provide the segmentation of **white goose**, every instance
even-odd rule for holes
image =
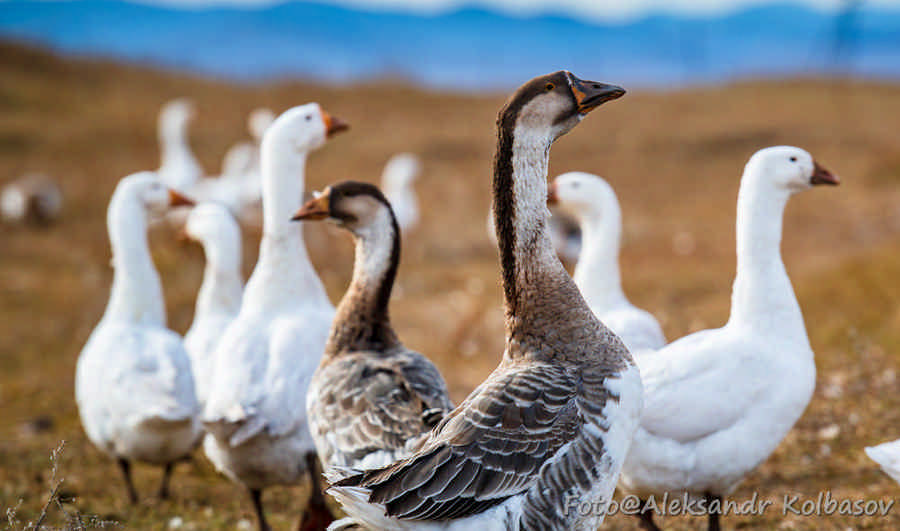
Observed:
[[[506,348],[500,365],[462,404],[448,414],[409,458],[336,481],[330,490],[353,519],[372,529],[409,530],[497,531],[502,530],[593,531],[602,522],[641,411],[640,375],[621,341],[594,317],[554,252],[547,230],[547,169],[552,141],[569,131],[592,109],[625,93],[618,87],[580,80],[568,72],[562,71],[533,79],[521,87],[501,110],[498,120],[498,143],[494,166],[494,204],[507,318]],[[579,511],[586,503],[594,510]]]
[[[382,178],[382,187],[384,194],[391,203],[398,224],[401,231],[405,232],[414,228],[419,220],[419,209],[414,184],[421,170],[421,165],[417,157],[411,153],[399,153],[390,158],[383,169]]]
[[[607,182],[598,176],[581,172],[570,172],[558,176],[551,185],[548,202],[574,217],[578,221],[582,238],[581,252],[574,270],[573,279],[596,316],[619,336],[631,352],[647,349],[658,349],[667,343],[658,321],[650,313],[632,305],[625,295],[621,285],[619,258],[622,224],[621,210],[615,192]]]
[[[178,99],[167,102],[161,109],[158,121],[158,134],[161,152],[161,164],[157,172],[160,180],[168,186],[182,192],[190,190],[203,175],[203,170],[193,153],[190,147],[188,139],[188,125],[194,114],[194,106],[188,99]]]
[[[896,440],[891,442],[883,443],[873,447],[866,447],[865,452],[872,460],[879,464],[883,471],[900,484],[900,440]]]
[[[623,470],[620,485],[640,497],[687,493],[702,500],[709,509],[709,529],[718,529],[720,501],[740,483],[742,479],[768,457],[805,410],[814,390],[816,369],[804,322],[780,253],[783,211],[791,195],[819,184],[838,184],[838,179],[816,163],[804,149],[782,146],[763,149],[752,156],[744,169],[738,198],[737,219],[737,274],[733,286],[730,321],[722,328],[698,332],[680,339],[655,352],[639,353],[636,357],[645,385],[645,410]],[[644,528],[657,530],[650,511],[641,515]]]
[[[138,499],[130,476],[130,461],[138,461],[165,466],[159,496],[168,497],[168,480],[173,464],[187,456],[192,449],[199,431],[199,414],[189,360],[180,336],[166,328],[165,308],[159,276],[152,261],[147,242],[148,213],[158,214],[168,207],[190,202],[162,184],[152,172],[142,172],[123,178],[118,185],[109,204],[107,220],[113,256],[114,278],[109,301],[105,312],[79,356],[76,374],[76,399],[83,426],[89,438],[97,447],[117,460],[124,474],[130,500],[134,503]]]
[[[204,424],[211,436],[204,445],[207,455],[219,470],[233,480],[246,486],[251,494],[260,529],[268,529],[261,503],[261,490],[268,486],[295,483],[312,474],[314,487],[319,486],[315,469],[315,449],[307,424],[305,405],[307,388],[323,352],[334,310],[308,257],[301,232],[290,219],[300,205],[304,184],[305,165],[308,153],[324,145],[327,136],[347,127],[312,103],[288,110],[277,119],[265,134],[262,145],[263,202],[264,226],[258,263],[246,286],[239,315],[227,328],[214,354],[215,364],[214,376],[203,415]],[[316,498],[305,518],[324,518],[321,498]]]
[[[243,286],[241,271],[241,235],[239,225],[224,206],[214,203],[202,203],[190,211],[184,231],[185,236],[202,244],[206,260],[202,283],[196,301],[193,321],[183,340],[190,358],[195,380],[196,394],[201,407],[205,406],[214,367],[213,353],[226,328],[240,311]]]

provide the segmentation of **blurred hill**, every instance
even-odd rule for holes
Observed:
[[[227,146],[246,137],[245,122],[248,111],[262,105],[278,111],[313,100],[352,125],[309,158],[306,189],[318,189],[343,178],[377,181],[384,163],[395,152],[411,151],[422,156],[422,226],[406,236],[391,311],[398,334],[410,346],[432,357],[445,376],[455,399],[460,400],[496,366],[504,346],[497,252],[485,234],[497,111],[506,95],[497,93],[470,96],[424,91],[395,81],[338,87],[296,82],[246,86],[102,61],[64,59],[38,50],[0,43],[0,183],[27,171],[43,171],[59,180],[66,200],[60,223],[40,231],[0,225],[0,510],[16,530],[37,518],[49,492],[50,451],[63,439],[68,442],[58,466],[68,509],[119,521],[127,529],[163,529],[171,517],[183,518],[183,529],[234,529],[252,514],[240,489],[217,475],[201,454],[175,470],[172,502],[150,500],[159,472],[136,466],[136,482],[145,499],[136,507],[128,506],[113,464],[89,444],[78,422],[73,390],[75,359],[105,308],[112,276],[105,222],[107,202],[119,177],[159,165],[155,114],[166,99],[186,95],[197,102],[197,116],[190,130],[191,144],[208,173],[215,174]],[[842,186],[809,190],[790,200],[784,225],[783,257],[802,308],[818,367],[817,390],[808,410],[774,455],[736,490],[735,500],[746,500],[756,491],[780,507],[783,494],[798,494],[814,499],[823,488],[840,498],[894,499],[898,486],[861,452],[864,445],[900,437],[900,282],[900,145],[897,141],[900,84],[806,81],[741,83],[660,93],[636,90],[594,112],[552,148],[550,174],[583,170],[606,176],[621,199],[625,234],[621,259],[625,291],[634,303],[658,315],[669,339],[726,322],[735,265],[734,220],[739,177],[746,160],[756,149],[777,144],[801,145],[842,178]],[[151,248],[164,285],[170,327],[183,333],[189,326],[204,264],[200,248],[176,244],[174,229],[160,226],[151,230]],[[326,224],[303,224],[310,256],[335,303],[345,291],[353,262],[349,235]],[[725,517],[726,528],[804,530],[900,530],[900,510],[882,518],[784,516],[777,508],[761,516]],[[304,501],[302,489],[273,489],[265,494],[275,528],[288,530]],[[244,271],[248,274],[256,261],[259,233],[246,230]],[[665,518],[666,530],[695,530],[706,523],[693,518]],[[607,528],[637,530],[635,518],[610,517]],[[62,527],[56,510],[44,525]]]
[[[581,72],[593,72],[633,86],[667,87],[758,76],[787,76],[832,73],[900,79],[900,9],[868,8],[863,4],[853,13],[823,13],[798,4],[775,3],[711,18],[671,15],[652,16],[626,23],[604,23],[553,15],[516,17],[473,7],[434,16],[385,11],[372,12],[323,4],[296,2],[257,8],[229,7],[183,9],[144,5],[114,0],[48,1],[13,0],[4,2],[0,11],[0,34],[74,54],[106,57],[197,72],[233,80],[254,81],[293,76],[333,83],[395,76],[428,86],[454,90],[479,90],[515,87],[519,81],[564,65]]]

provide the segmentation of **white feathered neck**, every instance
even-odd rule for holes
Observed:
[[[159,276],[150,254],[147,236],[147,212],[140,200],[133,192],[120,186],[114,193],[108,208],[107,221],[109,236],[113,255],[112,262],[114,274],[110,298],[102,322],[119,322],[165,326],[166,316],[162,288]]]
[[[189,145],[188,132],[188,115],[184,112],[171,110],[161,116],[158,133],[161,150],[161,176],[166,177],[171,173],[177,175],[182,182],[174,182],[169,184],[178,188],[183,188],[192,184],[191,180],[200,177],[202,170]]]
[[[579,223],[582,233],[582,249],[572,277],[591,308],[597,313],[603,313],[629,304],[622,288],[619,261],[622,225],[621,212],[616,196],[610,187],[607,193],[599,194],[597,206],[589,210],[573,212]]]
[[[784,265],[780,250],[784,209],[792,192],[775,184],[751,163],[746,166],[741,182],[738,198],[736,228],[737,270],[732,292],[731,315],[728,324],[754,327],[760,330],[795,334],[808,343],[802,314]]]
[[[243,289],[241,273],[241,239],[240,230],[236,222],[228,217],[228,221],[217,225],[215,234],[203,239],[202,243],[206,260],[202,284],[198,294],[195,309],[195,321],[209,315],[224,313],[230,315],[236,315],[240,308]]]
[[[307,153],[286,150],[270,137],[266,136],[261,147],[262,192],[263,196],[263,231],[258,262],[246,286],[242,311],[295,305],[331,306],[324,288],[309,259],[300,225],[291,221],[291,217],[301,205],[305,182],[305,169]]]

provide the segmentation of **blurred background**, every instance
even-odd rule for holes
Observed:
[[[434,359],[459,401],[497,365],[504,344],[496,249],[486,232],[496,112],[510,91],[533,76],[565,68],[584,78],[624,85],[630,93],[595,112],[552,149],[550,176],[574,169],[603,175],[617,191],[623,209],[622,283],[632,302],[658,316],[669,340],[726,322],[734,270],[734,211],[740,176],[746,160],[759,148],[780,144],[800,145],[843,179],[840,188],[815,189],[791,199],[784,224],[783,255],[805,317],[819,372],[816,393],[806,413],[771,458],[741,485],[734,499],[780,499],[787,494],[894,499],[899,488],[861,452],[864,446],[900,437],[900,87],[900,1],[820,0],[793,2],[689,0],[592,1],[588,0],[355,0],[285,3],[262,1],[0,1],[0,184],[39,172],[58,186],[62,205],[57,218],[37,225],[11,220],[0,225],[0,508],[14,530],[38,519],[54,484],[64,480],[44,522],[63,527],[75,512],[118,521],[127,529],[232,529],[249,524],[251,513],[239,489],[217,475],[201,454],[176,470],[168,503],[148,498],[159,472],[138,466],[135,480],[146,501],[129,508],[112,463],[89,444],[79,424],[73,389],[75,360],[105,307],[112,276],[104,210],[119,178],[161,165],[156,118],[163,103],[188,97],[196,106],[188,141],[206,176],[219,176],[227,148],[249,138],[247,114],[263,106],[278,112],[313,100],[352,125],[308,160],[307,191],[347,178],[379,182],[384,165],[393,154],[411,151],[422,163],[416,187],[422,220],[404,236],[403,256],[390,312],[404,342]],[[204,262],[200,247],[175,243],[176,227],[160,225],[151,230],[151,248],[164,285],[170,327],[182,334],[190,325]],[[353,256],[348,236],[330,226],[303,227],[312,259],[335,304],[348,284]],[[760,516],[725,517],[727,529],[900,529],[900,508],[885,517],[804,517],[772,511]],[[300,487],[266,493],[274,527],[286,530],[298,516],[303,495]],[[253,223],[244,225],[244,274],[253,270],[260,233]],[[706,523],[684,517],[663,519],[666,529],[695,529]],[[637,530],[631,518],[616,516],[605,527]],[[67,443],[53,468],[49,457],[62,439]]]

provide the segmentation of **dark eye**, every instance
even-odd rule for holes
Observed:
[[[555,87],[556,86],[552,83],[547,83],[545,87],[546,91],[552,91]]]
[[[572,188],[576,188],[575,189],[579,188],[580,184],[581,183],[575,182],[572,183]]]
[[[312,120],[312,116],[310,115],[308,115],[305,117],[306,121],[310,121]]]
[[[788,159],[792,162],[797,162],[797,157],[793,156]]]

